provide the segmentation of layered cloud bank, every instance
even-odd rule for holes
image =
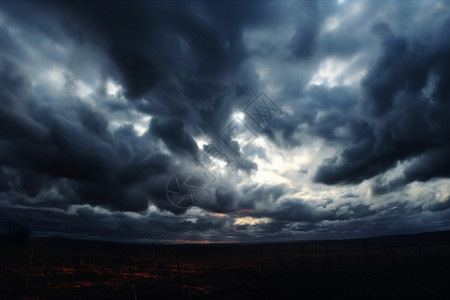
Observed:
[[[450,36],[450,6],[444,1],[405,1],[203,2],[21,2],[0,2],[0,221],[28,226],[34,234],[136,241],[270,241],[309,238],[339,238],[450,229]]]

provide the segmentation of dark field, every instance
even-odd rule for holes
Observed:
[[[450,299],[450,231],[434,233],[339,241],[319,241],[269,244],[197,245],[142,245],[56,239],[34,239],[21,248],[10,245],[7,240],[2,240],[0,251],[0,299],[193,299],[197,298],[234,299],[258,298],[263,299],[315,299],[319,298],[334,299]]]

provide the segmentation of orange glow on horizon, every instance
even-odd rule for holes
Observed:
[[[238,243],[238,241],[237,240],[221,241],[216,241],[202,240],[198,241],[192,240],[179,239],[177,240],[172,240],[181,243],[201,244],[227,244]]]
[[[143,241],[169,243],[173,243],[192,244],[228,244],[239,243],[239,241],[235,240],[212,241],[208,240],[197,240],[177,239],[159,239],[161,240],[153,239],[149,239],[143,238],[145,239],[139,239],[139,241]]]
[[[208,215],[212,216],[225,217],[226,215],[227,214],[223,213],[209,212],[208,211]]]

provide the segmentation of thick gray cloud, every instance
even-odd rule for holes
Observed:
[[[0,220],[17,219],[38,234],[112,239],[189,240],[272,240],[302,238],[352,236],[448,229],[450,158],[450,71],[449,6],[438,1],[404,3],[384,1],[255,2],[87,2],[22,1],[0,3]],[[168,198],[168,183],[174,174],[193,174],[201,185],[201,199],[191,207],[175,206]],[[283,114],[268,120],[262,128],[246,114],[245,108],[264,89]],[[223,138],[233,130],[234,122],[242,122],[247,135],[239,141]]]
[[[386,23],[375,23],[371,29],[380,36],[384,52],[378,58],[361,83],[364,91],[364,112],[375,118],[372,127],[373,135],[367,135],[358,143],[343,150],[340,156],[340,161],[332,160],[321,167],[316,177],[317,181],[330,184],[341,182],[345,183],[358,182],[381,173],[393,167],[397,162],[414,158],[423,155],[410,167],[405,172],[405,181],[422,180],[426,181],[434,177],[448,177],[450,174],[447,168],[442,168],[438,165],[446,165],[450,139],[448,122],[444,120],[450,117],[449,94],[445,91],[448,84],[448,71],[441,66],[448,65],[450,44],[442,29],[448,27],[449,18],[440,27],[430,30],[431,41],[421,36],[409,40],[404,37],[395,35]],[[424,95],[423,90],[432,77],[435,82],[429,95]],[[441,41],[436,45],[437,40]]]

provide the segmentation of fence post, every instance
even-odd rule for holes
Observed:
[[[34,253],[33,250],[30,255],[28,267],[27,275],[25,283],[25,286],[28,286],[29,278],[31,273],[33,257]]]
[[[45,277],[46,277],[45,280],[41,295],[40,300],[42,300],[44,299],[48,283],[49,273],[49,272],[52,262],[52,260],[50,259],[47,266]]]
[[[181,270],[179,257],[177,255],[177,259],[178,269],[180,279],[180,283],[182,294],[182,299],[184,299],[184,286],[183,281],[182,274]]]

